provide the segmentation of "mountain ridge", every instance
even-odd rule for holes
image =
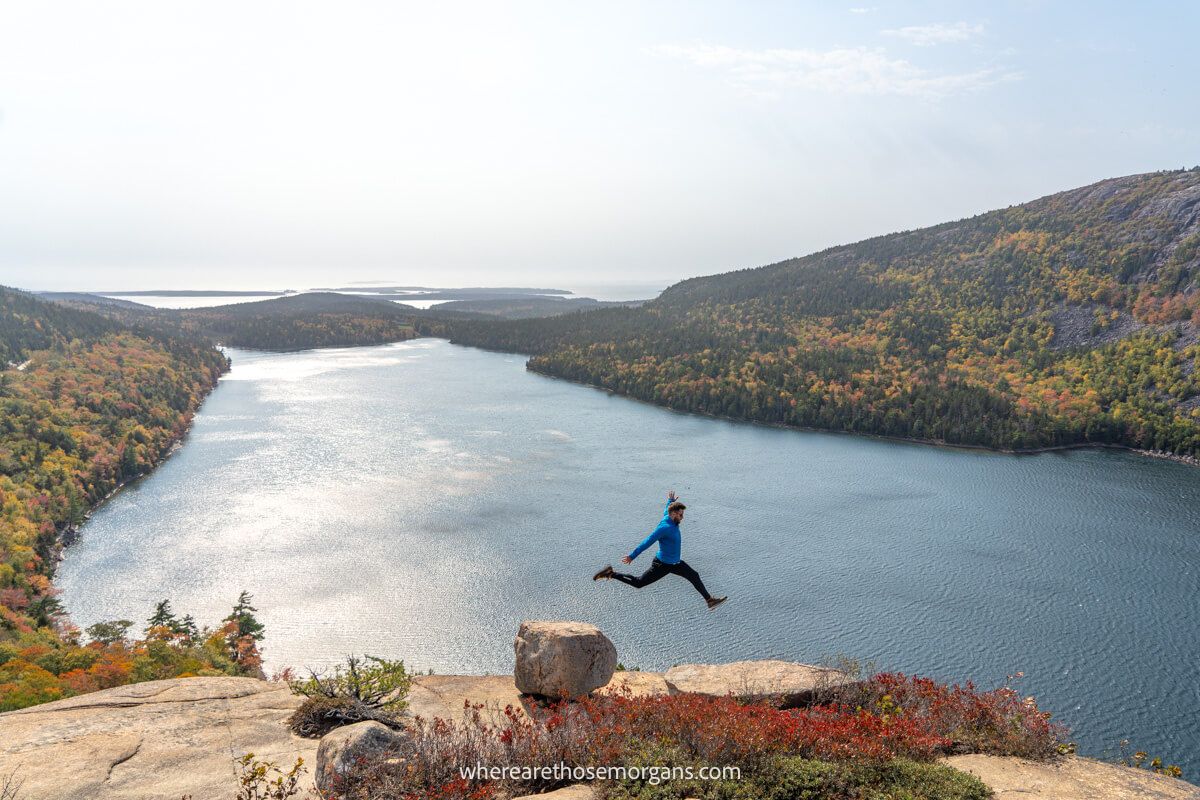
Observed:
[[[454,321],[446,326],[453,342],[531,354],[528,368],[674,408],[768,423],[1015,450],[1083,444],[1111,444],[1194,456],[1200,453],[1199,385],[1195,381],[1200,294],[1200,168],[1112,178],[1017,205],[914,231],[887,234],[769,265],[684,280],[638,309],[610,309],[546,320],[504,322]],[[1070,315],[1077,329],[1080,313],[1092,315],[1087,331],[1053,347],[1057,330]]]

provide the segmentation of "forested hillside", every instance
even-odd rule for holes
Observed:
[[[220,352],[206,345],[128,329],[97,315],[45,302],[22,292],[0,288],[0,342],[10,365],[0,370],[0,711],[137,679],[173,676],[185,671],[239,672],[243,666],[224,643],[228,630],[211,643],[202,641],[195,625],[150,632],[154,640],[133,645],[123,638],[129,625],[105,628],[85,647],[62,613],[50,580],[56,563],[60,533],[82,521],[87,511],[125,481],[147,472],[161,460],[186,429],[196,408],[229,364]]]
[[[107,298],[76,294],[60,294],[52,297],[56,302],[97,313],[126,325],[156,330],[177,336],[205,340],[233,347],[280,351],[379,344],[410,339],[417,335],[412,323],[413,308],[386,300],[329,293],[308,293],[281,298],[194,309],[164,309],[130,303],[114,304]]]
[[[0,288],[0,369],[10,364],[16,366],[25,360],[29,352],[49,348],[57,344],[64,344],[72,338],[97,337],[115,330],[119,327],[108,320],[93,314],[82,314],[69,309],[51,305],[27,293]]]
[[[684,281],[640,308],[603,310],[546,319],[497,322],[448,320],[445,329],[456,342],[532,354],[528,368],[677,408],[765,422],[1012,449],[1087,443],[1109,443],[1200,455],[1200,384],[1196,372],[1200,318],[1200,168],[1119,178],[933,228],[884,236],[763,267]]]

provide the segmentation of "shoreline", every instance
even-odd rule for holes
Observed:
[[[196,407],[191,413],[182,431],[170,439],[153,465],[146,471],[122,480],[107,494],[89,506],[78,524],[71,523],[57,531],[54,552],[54,565],[48,577],[53,582],[59,566],[65,558],[64,551],[76,542],[83,527],[90,521],[94,514],[125,489],[150,476],[162,465],[179,451],[192,431],[196,415],[211,395],[219,385],[220,381],[231,369],[229,362],[215,382],[207,388]]]
[[[966,450],[1000,455],[1027,456],[1076,450],[1114,450],[1127,452],[1152,459],[1169,461],[1200,468],[1200,457],[1196,457],[1114,443],[1094,442],[1082,442],[1033,448],[1012,449],[991,447],[984,445],[953,443],[937,440],[825,428],[793,425],[734,417],[703,411],[681,410],[652,401],[619,392],[607,387],[568,378],[529,368],[529,354],[466,345],[448,340],[459,346],[473,347],[484,351],[526,356],[526,371],[547,378],[564,381],[604,392],[611,395],[675,413],[703,417],[711,419],[799,432],[831,434],[867,438],[885,441],[957,450]]]

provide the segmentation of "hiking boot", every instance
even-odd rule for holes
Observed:
[[[609,579],[614,573],[614,569],[611,565],[607,565],[599,571],[593,576],[593,580],[596,581],[603,579]]]
[[[715,608],[723,603],[728,599],[726,595],[721,597],[712,597],[707,599],[706,603],[709,610],[715,609]]]

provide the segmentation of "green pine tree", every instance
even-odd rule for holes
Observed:
[[[254,613],[258,610],[251,605],[252,595],[243,589],[230,615],[222,621],[236,623],[237,627],[236,638],[248,636],[257,641],[261,641],[265,635],[265,626],[255,618]]]
[[[184,636],[189,644],[195,642],[199,637],[199,629],[192,615],[187,613],[179,622],[178,627],[178,632]]]
[[[154,614],[148,620],[146,631],[148,633],[152,628],[159,627],[165,627],[174,632],[178,632],[180,624],[172,612],[169,599],[164,599],[156,605]]]

